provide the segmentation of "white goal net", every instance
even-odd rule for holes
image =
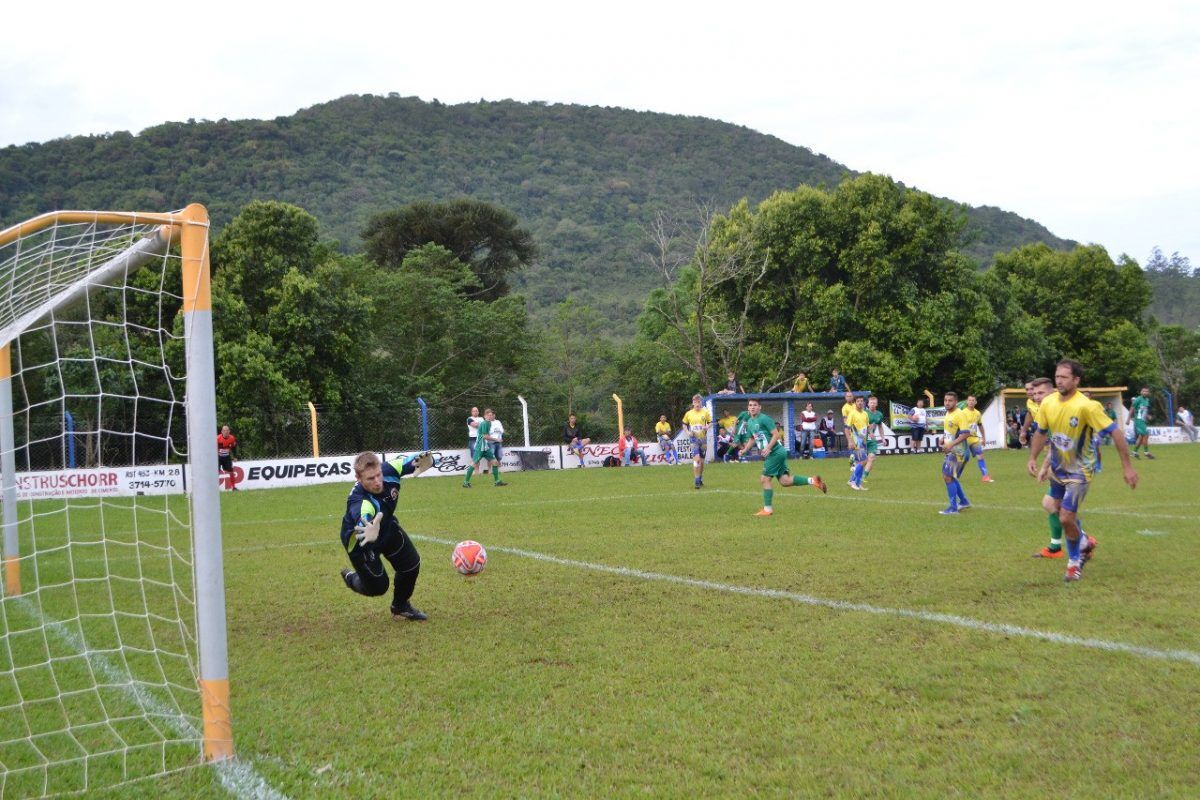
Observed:
[[[217,510],[206,216],[200,214],[134,215],[67,212],[42,217],[0,234],[0,464],[4,537],[4,592],[0,607],[0,797],[34,797],[93,790],[170,772],[230,755],[219,522]],[[216,535],[215,585],[210,537]],[[213,614],[219,613],[219,641],[214,640]]]

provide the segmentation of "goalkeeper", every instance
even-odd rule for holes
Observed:
[[[416,621],[426,620],[427,616],[409,603],[419,573],[420,557],[412,541],[395,518],[401,476],[418,475],[433,466],[433,456],[428,452],[409,458],[382,463],[374,452],[362,452],[355,458],[354,467],[357,480],[349,495],[340,533],[342,543],[354,568],[340,571],[346,586],[356,593],[368,596],[379,596],[387,591],[390,582],[382,559],[389,561],[394,571],[394,592],[391,610],[393,617]]]

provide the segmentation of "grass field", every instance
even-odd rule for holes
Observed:
[[[220,781],[216,770],[192,770],[92,794],[97,797],[216,798],[257,784],[286,797],[635,796],[694,797],[1200,797],[1200,607],[1197,590],[1200,447],[1158,447],[1158,461],[1135,462],[1143,482],[1133,493],[1121,481],[1114,454],[1087,498],[1081,518],[1101,544],[1081,583],[1063,584],[1064,562],[1029,558],[1047,539],[1040,487],[1025,475],[1020,453],[989,454],[995,484],[982,485],[972,463],[963,483],[975,509],[953,518],[936,514],[945,504],[937,456],[884,457],[861,495],[846,487],[846,461],[791,462],[798,473],[818,464],[831,488],[827,497],[810,488],[776,489],[774,518],[759,519],[758,465],[711,465],[702,491],[693,490],[686,466],[514,474],[501,489],[484,480],[467,492],[453,479],[404,481],[400,517],[424,557],[414,604],[431,615],[426,624],[392,621],[387,598],[362,598],[347,591],[337,573],[347,562],[335,535],[348,485],[223,495],[233,716],[237,752],[251,778]],[[491,560],[481,576],[463,579],[448,563],[453,542],[470,537],[486,544]]]

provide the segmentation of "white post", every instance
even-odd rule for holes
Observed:
[[[216,761],[234,757],[229,699],[228,660],[219,491],[216,446],[215,379],[212,331],[211,289],[208,256],[208,214],[202,206],[193,204],[186,209],[182,233],[183,279],[187,376],[186,387],[187,403],[188,451],[191,468],[191,502],[195,559],[196,606],[205,761]]]
[[[522,396],[518,395],[518,400],[522,407],[522,413],[524,432],[524,445],[527,449],[531,446],[530,441],[528,406],[526,401]]]

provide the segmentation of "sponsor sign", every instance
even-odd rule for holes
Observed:
[[[889,426],[896,431],[907,432],[911,430],[912,423],[909,417],[915,407],[889,401],[890,411]],[[926,432],[940,432],[943,428],[946,411],[944,406],[925,409],[926,415]]]
[[[97,497],[177,494],[185,491],[184,471],[182,465],[164,465],[108,468],[70,469],[18,473],[16,478],[18,500],[72,497]]]
[[[464,449],[430,450],[435,459],[435,466],[424,473],[419,477],[435,477],[449,475],[465,476],[466,470],[471,464],[471,451]],[[520,471],[522,467],[519,453],[523,451],[543,453],[547,454],[549,469],[561,469],[560,451],[558,446],[547,446],[543,447],[501,447],[500,472]],[[386,453],[386,459],[390,461],[399,458],[408,458],[424,451],[409,451]]]
[[[251,460],[235,462],[232,474],[224,473],[217,478],[224,489],[259,489],[308,485],[320,483],[354,481],[353,463],[355,455],[316,458]]]

